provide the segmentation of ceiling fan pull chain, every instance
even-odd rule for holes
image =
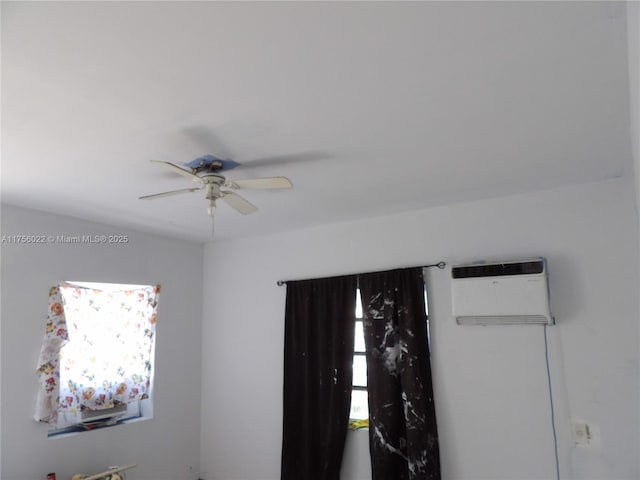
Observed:
[[[209,216],[213,219],[215,212],[215,206],[216,208],[215,202],[215,198],[213,197],[211,197],[209,203],[208,209],[207,209]]]

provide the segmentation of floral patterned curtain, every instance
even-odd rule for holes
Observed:
[[[36,420],[56,425],[60,413],[67,413],[78,416],[83,409],[99,410],[110,408],[144,398],[148,395],[151,381],[159,286],[152,286],[128,290],[111,291],[86,288],[64,282],[50,290],[46,330],[36,373],[40,384],[35,416]]]

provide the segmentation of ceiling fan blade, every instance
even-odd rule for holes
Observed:
[[[281,176],[277,177],[272,177],[248,179],[240,179],[226,182],[225,186],[235,189],[288,189],[293,187],[292,183],[288,178]]]
[[[229,205],[240,213],[244,215],[250,214],[255,212],[259,209],[247,200],[241,196],[233,192],[229,191],[223,191],[221,199],[225,201]]]
[[[149,200],[154,199],[175,195],[185,193],[193,192],[201,190],[205,187],[203,185],[202,187],[198,187],[182,189],[155,194],[139,197],[139,199]]]
[[[292,164],[294,165],[319,160],[328,160],[333,157],[328,152],[318,151],[308,151],[289,154],[285,154],[259,158],[249,159],[243,161],[242,164],[243,169],[261,167],[267,167]]]
[[[195,174],[190,171],[170,162],[157,160],[151,160],[151,162],[165,165],[171,168],[175,171],[181,174],[190,178],[195,181],[203,181],[199,176]]]

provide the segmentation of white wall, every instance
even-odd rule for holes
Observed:
[[[2,205],[2,234],[65,234],[69,235],[128,234],[129,243],[117,245],[74,245],[49,243],[44,245],[2,244],[2,303],[1,307],[2,461],[0,477],[4,480],[24,480],[45,479],[47,472],[56,472],[58,480],[67,480],[75,473],[97,473],[109,465],[139,464],[128,476],[132,479],[155,480],[196,479],[198,472],[200,426],[199,421],[202,300],[202,246],[54,215]],[[34,372],[44,331],[49,287],[62,279],[140,284],[162,284],[157,331],[154,419],[77,435],[69,438],[47,439],[47,427],[32,420],[37,386]]]
[[[636,200],[638,213],[640,216],[640,2],[634,0],[626,2],[627,10],[628,64],[629,74],[630,125],[631,143],[636,184]]]
[[[443,260],[450,264],[481,260],[517,259],[540,255],[548,257],[553,308],[558,324],[548,330],[562,478],[623,480],[640,479],[639,450],[638,255],[638,223],[634,208],[634,192],[632,180],[615,180],[578,187],[451,206],[252,239],[215,242],[205,246],[201,469],[207,480],[263,480],[279,478],[280,469],[283,331],[285,288],[276,286],[276,280],[315,277],[416,265]],[[434,377],[444,478],[478,480],[551,479],[555,473],[542,330],[539,326],[458,327],[450,314],[449,267],[445,270],[429,269],[429,283]],[[351,432],[343,478],[349,480],[368,478],[366,432]],[[570,436],[570,418],[585,419],[601,431],[602,447],[576,449]]]

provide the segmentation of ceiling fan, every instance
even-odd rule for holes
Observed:
[[[289,189],[294,186],[288,178],[282,176],[231,180],[227,180],[222,173],[240,166],[241,164],[232,160],[218,158],[212,155],[205,155],[185,164],[185,168],[171,162],[156,160],[151,161],[169,168],[200,184],[196,187],[187,188],[138,197],[143,200],[151,200],[179,194],[188,193],[205,190],[207,200],[209,200],[208,213],[213,217],[217,201],[219,198],[240,213],[246,215],[256,212],[258,208],[243,197],[230,190],[223,190],[226,188],[234,190],[243,189]]]

